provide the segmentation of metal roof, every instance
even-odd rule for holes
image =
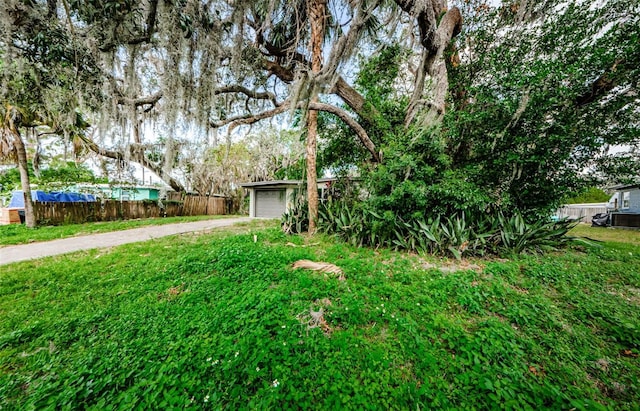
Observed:
[[[272,181],[251,182],[245,183],[241,183],[240,186],[245,188],[267,186],[296,186],[304,184],[304,181],[300,180],[274,180]],[[338,177],[331,177],[329,178],[321,178],[316,181],[319,183],[324,183],[338,180]],[[357,178],[350,178],[350,180],[353,180],[357,181],[361,179]]]
[[[618,191],[628,189],[636,188],[640,188],[640,183],[634,183],[636,184],[631,184],[614,186],[611,188]]]
[[[299,180],[275,180],[271,181],[265,181],[257,182],[241,183],[240,186],[243,187],[248,187],[271,186],[282,186],[301,185],[303,181]]]

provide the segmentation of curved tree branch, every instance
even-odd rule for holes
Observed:
[[[335,106],[322,103],[312,103],[309,104],[308,108],[314,110],[332,113],[338,117],[354,131],[362,143],[372,156],[377,163],[381,161],[380,155],[377,153],[375,145],[368,135],[365,129],[357,122],[345,111]]]
[[[575,104],[579,107],[586,105],[598,99],[616,87],[617,83],[614,78],[613,73],[615,73],[619,65],[625,61],[622,59],[617,59],[612,66],[596,79],[591,85],[590,90],[579,96],[575,100]]]
[[[273,109],[257,114],[247,114],[231,117],[221,120],[209,122],[212,128],[220,128],[229,124],[232,129],[242,125],[250,125],[261,120],[272,117],[278,114],[280,114],[288,110],[290,103],[289,101],[285,101]]]
[[[274,94],[270,92],[261,92],[254,90],[252,90],[240,85],[228,85],[230,86],[221,87],[214,90],[214,94],[216,95],[228,93],[240,93],[245,95],[248,97],[256,99],[262,99],[271,101],[275,107],[279,105]]]
[[[137,35],[133,35],[119,43],[130,45],[136,45],[144,43],[149,43],[156,29],[156,25],[158,4],[158,0],[149,0],[148,13],[146,17],[144,31]],[[99,51],[106,52],[113,51],[119,45],[114,41],[110,41],[110,42],[99,45]]]
[[[446,64],[443,58],[444,51],[449,45],[454,37],[460,33],[462,25],[462,15],[457,7],[451,8],[443,15],[436,29],[436,20],[431,20],[431,14],[439,2],[435,1],[422,5],[423,11],[417,10],[413,1],[405,1],[395,0],[405,11],[411,10],[410,14],[417,15],[418,23],[425,25],[426,34],[422,39],[424,50],[420,67],[416,74],[415,87],[405,118],[405,126],[409,125],[414,119],[421,106],[419,103],[422,98],[425,77],[427,73],[433,80],[433,100],[427,104],[428,108],[425,118],[427,124],[436,122],[444,116],[446,96],[448,89],[448,76]]]
[[[132,105],[137,107],[145,105],[149,105],[154,106],[163,96],[163,92],[161,91],[149,96],[137,98],[130,98],[119,95],[117,98],[117,104],[126,105]]]
[[[303,109],[308,109],[327,112],[335,115],[351,128],[356,134],[364,146],[370,153],[376,162],[381,162],[380,156],[376,149],[375,145],[368,135],[365,129],[344,110],[329,104],[314,102],[309,103],[302,101],[297,104],[296,108]],[[249,125],[285,112],[290,108],[291,102],[287,100],[282,103],[277,107],[254,115],[250,114],[233,117],[215,122],[211,122],[211,127],[218,128],[229,124],[228,134],[236,128],[243,125]]]
[[[143,150],[138,149],[140,146],[131,145],[128,147],[129,151],[129,156],[126,156],[124,152],[117,150],[108,150],[101,147],[90,138],[83,134],[81,133],[76,135],[88,149],[97,154],[102,156],[120,161],[129,162],[134,162],[150,170],[157,175],[170,186],[173,190],[180,192],[186,191],[183,185],[166,172],[161,166],[148,159],[144,154]]]

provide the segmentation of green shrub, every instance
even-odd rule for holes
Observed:
[[[366,208],[366,203],[357,203],[345,201],[327,201],[319,207],[318,230],[335,235],[343,241],[356,246],[385,247],[450,256],[460,259],[464,256],[480,256],[488,254],[537,253],[559,248],[575,239],[565,235],[574,225],[571,221],[565,220],[556,222],[542,219],[528,222],[519,213],[507,214],[500,210],[494,210],[487,212],[463,212],[447,217],[427,217],[425,213],[403,218],[388,211],[381,214]],[[300,204],[283,216],[282,225],[286,233],[299,233],[307,229],[308,223],[306,204]]]
[[[308,209],[308,205],[307,201],[299,200],[295,202],[294,206],[285,212],[281,218],[281,224],[283,231],[287,234],[296,234],[308,231],[309,222]]]

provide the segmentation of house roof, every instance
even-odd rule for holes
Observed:
[[[245,183],[241,183],[240,186],[243,187],[249,187],[272,186],[285,186],[298,185],[302,184],[302,180],[275,180],[271,181],[251,182]]]
[[[632,184],[613,186],[612,188],[618,191],[635,188],[640,188],[640,183],[634,183],[636,184]]]
[[[240,186],[245,188],[258,187],[264,187],[266,186],[271,187],[278,186],[282,187],[289,186],[297,186],[301,185],[305,182],[301,180],[274,180],[272,181],[251,182],[245,183],[241,183]],[[322,178],[317,180],[318,183],[323,183],[330,182],[338,180],[338,178],[334,177],[328,178]],[[358,180],[353,178],[352,180]]]

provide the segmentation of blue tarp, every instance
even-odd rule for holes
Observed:
[[[48,193],[38,190],[34,190],[31,192],[33,201],[48,202],[95,202],[96,200],[94,196],[89,194],[70,193],[62,192],[52,192]],[[8,208],[24,208],[24,196],[22,191],[14,191]]]

